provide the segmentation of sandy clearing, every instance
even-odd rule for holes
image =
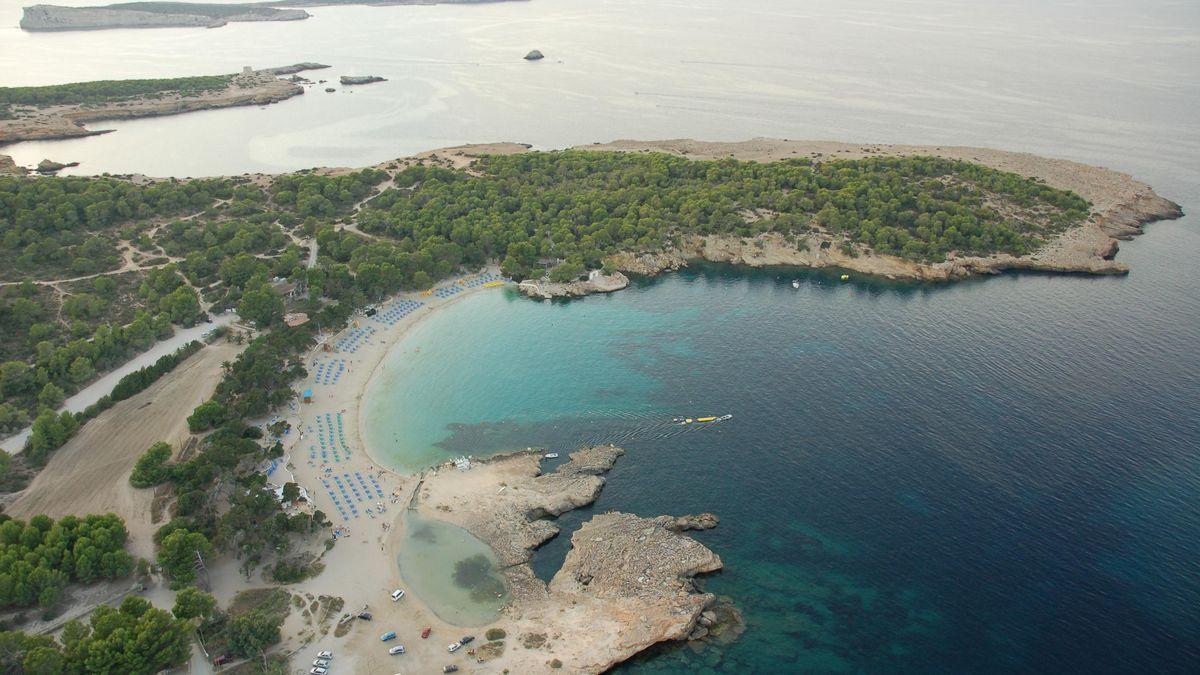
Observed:
[[[211,395],[222,375],[221,363],[235,358],[243,346],[222,342],[207,347],[185,361],[146,390],[117,404],[88,423],[66,444],[54,453],[46,466],[5,510],[9,515],[25,519],[38,514],[46,514],[56,519],[69,514],[79,515],[112,512],[124,518],[130,533],[130,550],[133,555],[154,559],[152,535],[157,526],[151,520],[152,490],[138,490],[128,485],[128,477],[138,457],[153,443],[162,440],[175,444],[188,436],[186,418],[195,407]]]

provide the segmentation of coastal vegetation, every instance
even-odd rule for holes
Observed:
[[[191,621],[154,607],[144,598],[128,595],[117,608],[101,604],[92,612],[87,624],[76,621],[67,622],[57,639],[43,635],[30,635],[16,631],[0,632],[0,669],[7,673],[124,673],[148,675],[186,662],[190,653]]]
[[[666,155],[567,151],[484,157],[477,164],[478,177],[438,167],[413,166],[397,174],[395,186],[369,202],[358,220],[361,230],[390,237],[409,250],[441,252],[443,258],[476,264],[490,258],[500,259],[507,273],[521,277],[530,274],[541,259],[566,260],[578,269],[599,269],[605,256],[618,251],[657,251],[671,246],[681,236],[694,234],[751,237],[764,232],[779,232],[801,238],[824,232],[841,237],[847,245],[922,262],[938,262],[950,255],[1027,254],[1048,237],[1082,221],[1090,205],[1080,197],[1027,178],[965,162],[926,157],[884,158],[820,162],[798,159],[778,162],[696,161]]]
[[[206,92],[224,89],[232,82],[234,75],[212,75],[156,79],[104,80],[41,86],[9,87],[0,87],[0,107],[17,106],[35,106],[93,104],[109,103],[143,97],[154,97],[172,94],[183,96],[193,96]]]

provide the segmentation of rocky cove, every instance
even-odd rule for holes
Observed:
[[[504,666],[512,672],[537,672],[549,666],[569,672],[599,673],[658,643],[721,635],[732,640],[742,631],[738,610],[697,589],[693,577],[721,569],[721,557],[683,532],[714,528],[719,520],[712,514],[647,518],[614,511],[593,516],[571,536],[571,548],[562,567],[547,584],[539,579],[529,566],[533,551],[560,532],[553,518],[596,501],[605,483],[604,475],[625,451],[613,445],[587,446],[570,454],[570,460],[547,473],[541,472],[542,452],[534,449],[472,461],[469,470],[459,470],[450,462],[422,474],[411,505],[422,517],[439,519],[461,527],[493,548],[513,599],[502,611],[504,624],[514,639],[493,666]]]

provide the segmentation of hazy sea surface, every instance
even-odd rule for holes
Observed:
[[[1200,660],[1200,551],[1200,228],[1191,214],[1121,246],[1128,278],[1014,275],[942,286],[892,284],[807,271],[694,268],[611,295],[562,304],[536,303],[499,291],[473,295],[430,317],[401,342],[368,399],[368,437],[397,467],[536,444],[564,452],[583,442],[615,441],[626,448],[596,506],[561,518],[565,532],[537,555],[538,573],[550,576],[567,551],[571,529],[596,510],[619,509],[646,515],[714,511],[723,524],[696,536],[721,555],[727,567],[703,585],[743,607],[750,631],[730,647],[670,651],[627,666],[630,672],[1194,672]],[[390,82],[329,94],[316,90],[280,105],[108,124],[118,132],[97,138],[7,147],[22,162],[80,160],[79,170],[204,175],[334,164],[363,165],[418,150],[470,141],[516,140],[547,148],[617,138],[768,136],[991,146],[1064,157],[1128,171],[1193,213],[1200,205],[1200,4],[1191,1],[1111,2],[865,2],[550,0],[468,7],[314,8],[308,22],[198,28],[29,35],[15,30],[20,2],[0,0],[0,86],[114,77],[187,75],[315,59],[333,64],[327,74],[380,74]],[[704,432],[669,426],[671,417],[728,413],[735,419]],[[536,46],[549,58],[530,65],[519,57]]]
[[[25,143],[4,150],[26,165],[46,157],[82,163],[75,172],[140,172],[152,175],[212,175],[336,165],[361,166],[426,149],[468,142],[521,141],[546,149],[621,138],[698,138],[733,141],[755,136],[882,142],[984,145],[1031,151],[1141,171],[1145,163],[1185,164],[1196,183],[1200,3],[1189,0],[1110,1],[981,0],[743,0],[538,0],[470,5],[308,8],[313,18],[298,22],[236,23],[217,29],[177,28],[28,34],[16,27],[26,0],[0,0],[0,86],[48,84],[93,79],[186,76],[319,60],[334,67],[307,75],[331,80],[281,104],[92,125],[118,130],[105,136],[48,143]],[[340,74],[385,76],[386,82],[344,89],[335,80]],[[548,58],[532,64],[521,59],[533,47]],[[65,4],[105,4],[107,0],[73,1]]]

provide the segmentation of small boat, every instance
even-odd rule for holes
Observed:
[[[694,420],[691,418],[687,418],[680,421],[679,424],[683,425],[692,424]]]
[[[544,458],[549,459],[555,459],[559,457],[559,453],[554,452],[550,452],[543,455]]]
[[[842,274],[840,278],[841,281],[848,281],[851,277],[847,274]]]
[[[696,423],[704,423],[711,422],[717,420],[717,417],[713,416],[704,417],[696,418]]]
[[[431,632],[431,627],[426,627],[422,630],[421,635],[421,639],[426,639],[430,636]]]
[[[729,420],[733,418],[733,414],[728,414],[721,416],[718,420],[723,421]]]
[[[800,287],[800,283],[798,279],[791,281],[791,284],[794,289],[798,289]]]

